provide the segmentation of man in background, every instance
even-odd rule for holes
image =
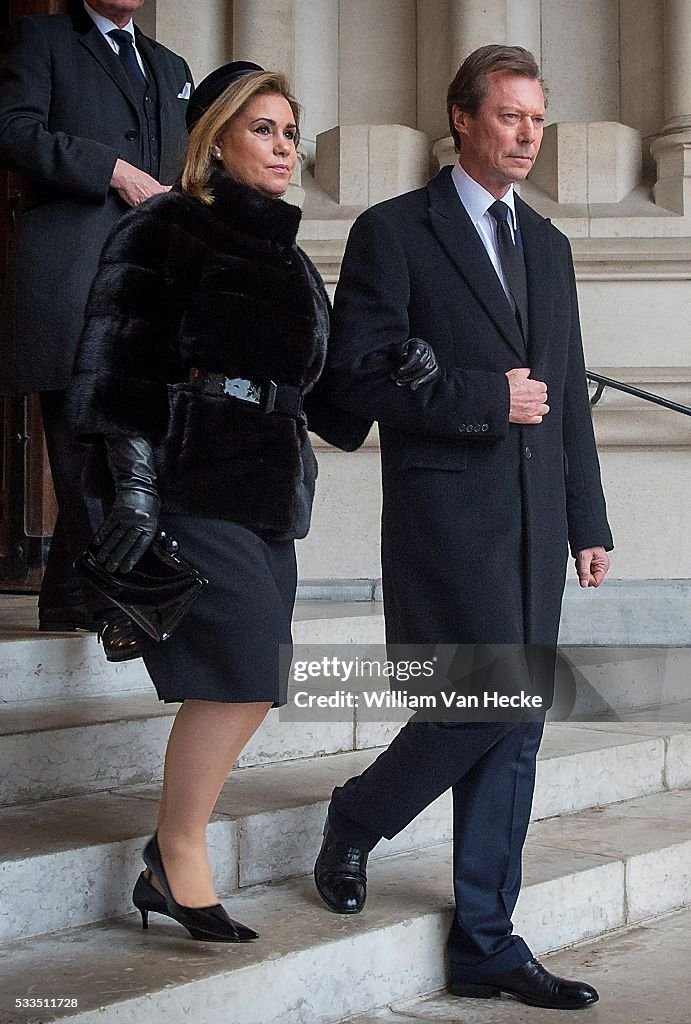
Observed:
[[[50,464],[59,511],[39,599],[39,628],[51,630],[95,628],[71,563],[97,528],[82,495],[81,480],[86,450],[74,442],[66,415],[65,399],[88,293],[104,242],[124,211],[169,188],[179,173],[187,142],[185,113],[193,79],[184,59],[143,34],[131,20],[145,0],[91,0],[75,6],[71,14],[18,18],[12,25],[0,72],[0,164],[24,179],[14,258],[5,282],[0,320],[0,390],[8,393],[39,392]],[[113,661],[138,655],[126,621],[114,619],[103,633],[106,655]]]

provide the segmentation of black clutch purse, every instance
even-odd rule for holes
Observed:
[[[208,582],[194,567],[168,548],[176,542],[155,540],[129,573],[108,572],[96,557],[97,548],[90,544],[75,560],[74,567],[78,575],[109,601],[121,609],[154,640],[162,641],[171,636]]]

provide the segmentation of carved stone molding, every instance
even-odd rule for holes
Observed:
[[[691,280],[691,240],[687,238],[589,238],[571,240],[577,280],[630,280],[647,281],[670,280]]]

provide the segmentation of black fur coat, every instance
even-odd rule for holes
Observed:
[[[147,437],[153,444],[163,508],[173,512],[230,519],[272,536],[299,537],[307,532],[317,466],[307,433],[306,418],[262,413],[257,406],[234,398],[204,393],[187,381],[191,367],[257,381],[269,379],[310,390],[323,367],[328,329],[328,302],[319,275],[294,243],[301,215],[297,207],[269,197],[216,171],[211,182],[215,198],[209,207],[176,188],[124,216],[107,242],[89,298],[70,397],[79,434],[94,437],[124,433]]]

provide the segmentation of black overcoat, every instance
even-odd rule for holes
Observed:
[[[595,545],[612,546],[601,485],[585,377],[573,264],[567,238],[517,197],[516,205],[525,254],[528,284],[530,333],[528,349],[480,237],[462,205],[446,167],[426,187],[371,208],[359,217],[350,233],[336,293],[328,362],[323,384],[344,408],[379,421],[383,483],[382,558],[387,637],[393,643],[556,643],[569,541],[573,552]],[[389,349],[413,335],[430,342],[442,368],[441,378],[413,392],[390,381]],[[508,369],[528,366],[548,387],[550,411],[540,425],[509,425]]]
[[[134,100],[123,66],[85,10],[75,14],[19,18],[12,24],[0,73],[0,165],[24,176],[26,187],[18,223],[14,256],[4,287],[0,334],[0,389],[7,391],[52,390],[66,387],[71,377],[74,353],[83,324],[84,305],[103,245],[114,224],[129,207],[108,186],[118,157],[139,167],[144,118]],[[135,29],[138,49],[156,79],[160,108],[160,181],[171,185],[180,171],[188,139],[185,124],[186,100],[179,97],[192,78],[185,60]]]
[[[262,384],[269,380],[308,392],[318,378],[324,362],[328,327],[328,301],[318,272],[294,243],[301,216],[297,207],[262,194],[216,170],[210,178],[215,200],[209,207],[175,187],[170,193],[152,198],[120,219],[105,246],[87,304],[85,325],[68,394],[70,413],[78,434],[93,437],[123,434],[147,437],[153,445],[159,490],[164,511],[228,519],[275,537],[302,537],[307,531],[317,469],[304,415],[264,414],[257,405],[222,394],[219,385],[208,392],[189,379],[195,368]]]

